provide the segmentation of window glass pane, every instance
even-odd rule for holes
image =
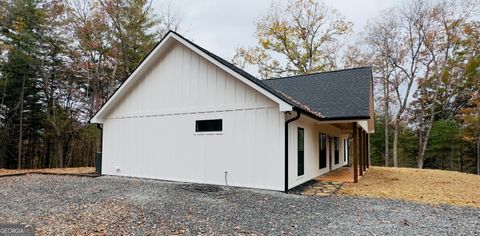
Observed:
[[[338,137],[334,137],[333,139],[334,145],[334,158],[335,164],[339,164],[339,139]]]
[[[319,169],[321,169],[326,168],[327,164],[327,136],[324,134],[320,133],[319,136]]]
[[[303,128],[299,128],[298,131],[298,150],[300,151],[304,151],[304,130]]]
[[[222,120],[220,119],[217,119],[213,120],[197,120],[196,123],[196,132],[217,132],[222,131]]]
[[[297,157],[297,175],[300,176],[304,174],[304,129],[302,128],[298,128],[297,133],[297,150],[298,148]]]
[[[347,159],[349,151],[349,146],[348,139],[344,139],[344,161],[346,164],[347,160]]]

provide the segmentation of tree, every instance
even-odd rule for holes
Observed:
[[[423,53],[422,62],[423,70],[417,81],[418,89],[414,95],[416,99],[412,104],[415,107],[412,113],[417,120],[417,126],[419,130],[419,153],[417,156],[417,162],[418,168],[422,168],[432,128],[437,116],[443,113],[445,119],[449,119],[455,115],[464,102],[462,94],[465,94],[468,89],[468,81],[461,70],[457,70],[458,66],[462,59],[458,57],[458,50],[462,44],[463,33],[462,29],[469,19],[473,5],[458,5],[454,2],[441,1],[428,8],[424,16],[427,20],[421,29],[423,32],[423,45],[424,49]],[[447,114],[448,111],[453,113]],[[455,108],[452,106],[460,106]]]
[[[44,134],[54,142],[55,161],[54,165],[63,169],[65,162],[66,151],[65,147],[71,139],[72,134],[70,125],[75,118],[75,112],[76,108],[72,100],[75,83],[72,79],[73,75],[68,58],[68,39],[73,35],[69,32],[68,21],[65,2],[60,1],[49,1],[42,4],[43,20],[38,32],[41,36],[39,66],[38,64],[41,88],[45,105]],[[50,157],[47,155],[43,161],[45,165],[50,165]]]
[[[85,165],[92,165],[94,153],[99,145],[99,130],[85,123],[116,88],[146,55],[160,38],[159,32],[165,32],[166,27],[173,27],[177,29],[180,21],[175,12],[162,13],[159,25],[148,2],[140,0],[103,0],[87,1],[73,0],[69,1],[49,0],[13,0],[0,2],[0,89],[2,96],[0,107],[0,168],[57,167]]]
[[[471,93],[471,98],[468,103],[465,107],[461,109],[460,114],[461,119],[465,122],[468,131],[464,137],[468,140],[473,140],[476,144],[476,171],[477,175],[480,175],[480,91],[480,54],[477,54],[477,56],[471,59],[468,63],[467,76],[474,78],[476,86],[476,91]]]
[[[73,30],[75,38],[79,41],[70,51],[70,58],[72,58],[72,68],[77,74],[77,83],[83,94],[78,98],[83,106],[84,120],[86,120],[93,115],[113,92],[116,85],[117,73],[117,58],[118,54],[112,42],[113,38],[109,23],[107,14],[103,12],[99,2],[92,2],[79,0],[72,2],[68,9],[68,17],[70,20],[70,26]]]
[[[85,1],[75,0],[69,9],[72,27],[75,33],[75,37],[79,39],[78,45],[71,54],[77,71],[81,72],[80,76],[82,90],[84,90],[86,117],[91,117],[114,91],[128,76],[151,50],[164,34],[169,30],[178,30],[182,21],[177,13],[168,6],[167,11],[161,12],[159,17],[154,13],[150,2],[145,0],[111,0]]]
[[[25,161],[24,157],[33,155],[36,150],[33,149],[34,144],[39,142],[41,136],[35,131],[41,128],[41,121],[43,117],[42,108],[42,104],[38,102],[40,97],[38,74],[39,55],[37,50],[40,44],[41,38],[37,31],[38,27],[42,20],[42,15],[38,5],[38,1],[30,0],[24,0],[20,1],[13,1],[5,5],[7,14],[2,24],[3,43],[8,46],[7,58],[2,68],[2,79],[4,84],[3,105],[3,126],[2,149],[7,160],[6,167],[11,167],[15,164],[11,161],[15,159],[17,168],[21,168]],[[25,150],[25,143],[29,144]]]
[[[466,37],[462,30],[469,22],[475,4],[468,2],[458,5],[453,1],[412,1],[384,12],[385,17],[375,19],[368,27],[366,41],[371,51],[375,77],[383,88],[383,105],[385,116],[385,128],[387,130],[390,110],[394,113],[392,119],[393,131],[393,160],[394,166],[398,166],[398,136],[401,123],[407,121],[418,130],[419,142],[419,152],[416,156],[417,167],[422,168],[433,123],[439,118],[448,119],[454,116],[467,101],[470,82],[464,78],[464,70],[459,67],[464,60],[457,51],[462,47],[462,38]],[[385,140],[388,141],[388,132],[385,132]],[[388,154],[388,149],[384,151]]]
[[[428,144],[427,149],[428,152],[424,161],[427,168],[446,169],[454,169],[453,163],[458,157],[458,148],[460,141],[460,126],[456,121],[452,119],[442,120],[435,121],[432,126],[431,135],[431,142]]]
[[[334,10],[330,9],[318,1],[310,0],[290,0],[284,9],[279,5],[273,4],[268,14],[261,18],[257,23],[256,35],[259,46],[249,49],[239,48],[233,59],[233,62],[243,68],[247,65],[257,65],[260,76],[265,79],[273,76],[288,75],[297,75],[328,70],[336,68],[337,53],[339,45],[338,39],[351,31],[352,23],[348,22],[339,14]],[[279,56],[283,60],[276,60]]]
[[[394,67],[391,62],[391,57],[399,46],[397,41],[400,29],[397,17],[395,15],[393,10],[388,10],[385,15],[388,17],[376,18],[372,24],[367,26],[367,36],[365,40],[370,52],[370,60],[373,70],[374,81],[376,85],[380,85],[381,90],[379,94],[380,105],[383,109],[383,118],[384,148],[384,162],[385,166],[389,166],[390,158],[389,143],[390,131],[389,133],[390,123],[390,103],[394,102],[390,99],[395,95],[391,93],[393,85],[392,78],[394,74]]]
[[[143,58],[154,46],[158,35],[153,29],[159,22],[155,15],[151,6],[151,2],[147,0],[101,0],[100,2],[103,12],[108,16],[112,30],[112,34],[114,41],[112,42],[115,49],[119,70],[118,76],[122,82],[135,68],[139,64]]]
[[[400,126],[405,117],[409,103],[409,99],[413,91],[415,82],[420,71],[420,66],[422,59],[423,44],[424,33],[422,29],[426,20],[425,17],[427,7],[423,1],[409,3],[401,8],[394,8],[384,13],[387,17],[377,19],[370,25],[367,42],[369,42],[371,50],[376,53],[377,63],[377,68],[381,68],[379,72],[381,73],[380,78],[384,87],[384,97],[392,97],[395,110],[393,118],[393,163],[394,167],[398,167],[398,147]],[[387,109],[390,102],[387,98],[385,102]],[[385,114],[389,113],[386,109]]]

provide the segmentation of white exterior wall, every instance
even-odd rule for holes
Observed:
[[[289,123],[289,179],[288,181],[289,189],[306,182],[318,176],[326,173],[330,171],[341,167],[347,164],[344,160],[344,140],[348,135],[341,133],[336,127],[326,124],[319,124],[313,119],[302,115],[300,119]],[[322,133],[332,136],[339,137],[339,164],[335,165],[334,160],[334,152],[332,149],[332,170],[329,169],[330,165],[330,148],[334,146],[328,140],[327,145],[327,167],[319,170],[319,134]],[[300,176],[297,176],[297,153],[298,149],[297,136],[297,131],[299,127],[304,129],[304,175]],[[290,116],[286,119],[289,119],[293,116]]]
[[[277,190],[284,190],[284,113],[279,111],[279,105],[214,65],[181,44],[176,43],[157,63],[144,74],[143,79],[138,82],[108,115],[104,123],[102,174],[129,176],[213,184],[225,184],[225,171],[227,171],[228,185]],[[195,121],[204,119],[223,119],[223,131],[216,133],[195,133]]]

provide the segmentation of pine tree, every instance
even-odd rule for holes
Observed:
[[[158,34],[155,30],[155,26],[159,23],[157,17],[153,12],[150,1],[146,0],[102,0],[101,3],[111,22],[112,28],[112,33],[114,37],[113,45],[117,53],[117,61],[119,68],[119,72],[117,77],[122,83],[128,76],[136,67],[154,46],[158,38]]]
[[[25,161],[23,157],[32,155],[35,150],[25,149],[25,144],[32,144],[38,142],[42,134],[38,131],[42,129],[41,121],[43,116],[40,90],[38,70],[39,59],[36,52],[40,39],[38,33],[38,26],[41,20],[42,15],[38,8],[39,2],[35,0],[23,0],[19,1],[12,1],[5,6],[7,14],[2,26],[2,35],[7,38],[3,41],[9,48],[6,62],[3,66],[2,73],[2,82],[4,86],[5,92],[2,99],[4,103],[2,108],[3,120],[2,154],[6,160],[6,166],[20,168]]]

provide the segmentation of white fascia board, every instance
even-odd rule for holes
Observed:
[[[175,39],[187,47],[218,67],[227,72],[233,76],[262,94],[279,104],[279,110],[282,112],[288,111],[292,111],[293,107],[289,104],[270,92],[259,86],[250,80],[239,74],[216,60],[188,42],[174,34],[172,35]]]
[[[368,120],[361,120],[356,123],[366,132],[369,133],[370,129],[369,131],[368,124]]]
[[[349,120],[326,120],[320,121],[316,120],[314,121],[318,124],[332,124],[347,123],[351,123],[363,121],[367,121],[369,119],[353,119]]]

